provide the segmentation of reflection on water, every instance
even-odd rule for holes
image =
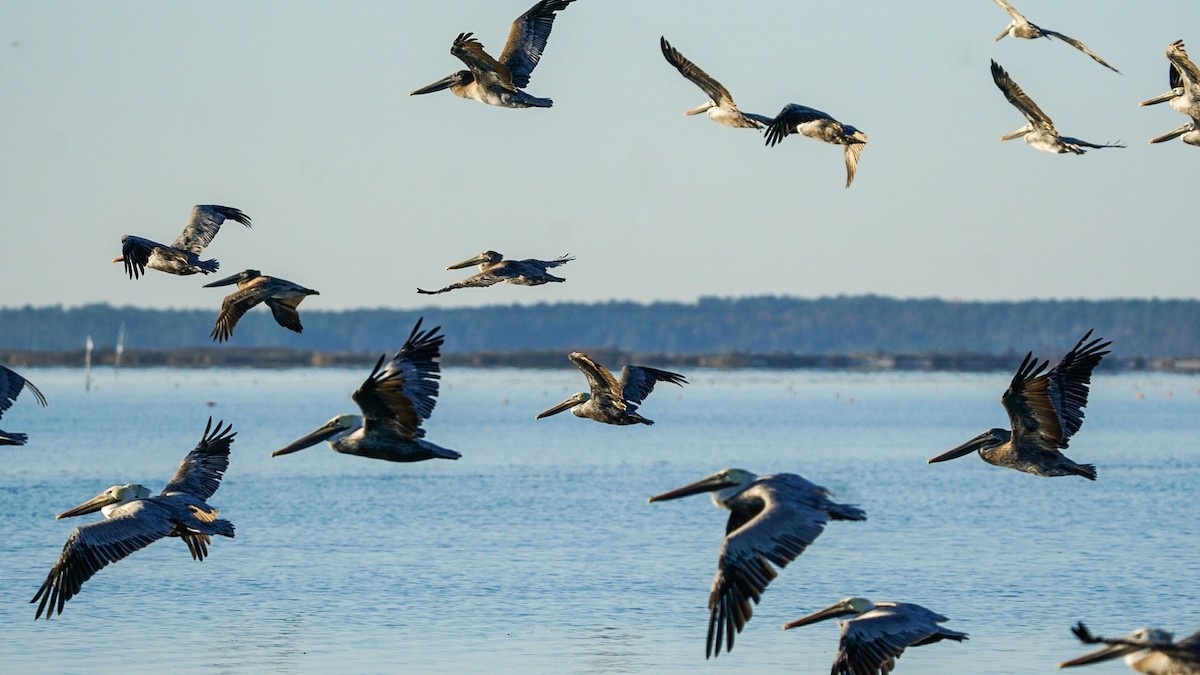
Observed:
[[[356,410],[348,395],[364,377],[358,370],[246,371],[98,371],[93,392],[84,394],[80,371],[52,369],[26,373],[50,398],[50,408],[16,405],[4,417],[5,426],[30,433],[29,446],[0,449],[6,464],[0,487],[0,661],[6,671],[397,672],[682,672],[691,670],[826,672],[836,649],[837,627],[829,623],[783,633],[779,625],[850,595],[917,602],[950,616],[949,627],[971,633],[971,641],[911,649],[899,663],[900,673],[1047,673],[1059,661],[1086,651],[1068,631],[1080,619],[1104,635],[1150,624],[1189,633],[1200,621],[1190,582],[1200,575],[1200,526],[1194,487],[1200,479],[1200,455],[1195,444],[1200,378],[1155,374],[1111,375],[1100,370],[1083,430],[1072,439],[1071,457],[1098,465],[1100,481],[1037,478],[992,467],[973,457],[930,467],[923,460],[1007,419],[998,401],[1008,374],[688,373],[691,386],[645,403],[654,427],[614,428],[565,416],[534,422],[533,415],[579,387],[577,371],[449,370],[428,433],[431,441],[463,452],[463,460],[400,465],[340,456],[322,446],[274,459],[268,453],[339,413]],[[75,524],[52,517],[113,483],[140,482],[158,490],[198,438],[208,414],[233,422],[238,437],[226,481],[210,502],[237,525],[237,539],[215,541],[209,559],[194,563],[180,540],[163,540],[98,573],[57,619],[35,623],[29,601]],[[652,505],[645,498],[727,467],[800,473],[868,511],[869,521],[831,526],[768,590],[731,654],[704,663],[707,596],[727,515],[702,497]],[[1120,662],[1092,667],[1093,674],[1126,672]]]

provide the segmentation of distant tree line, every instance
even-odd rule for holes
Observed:
[[[936,353],[1021,354],[1030,349],[1050,358],[1060,355],[1089,328],[1115,341],[1116,353],[1149,357],[1184,357],[1200,355],[1200,300],[1037,300],[1014,302],[963,302],[932,299],[906,300],[875,296],[804,299],[787,297],[703,298],[694,303],[662,302],[649,304],[624,302],[536,304],[454,309],[423,308],[419,310],[363,309],[339,311],[302,310],[305,333],[297,335],[275,325],[268,311],[258,307],[241,319],[229,346],[217,346],[208,338],[217,312],[201,310],[156,310],[104,305],[0,309],[0,350],[78,350],[89,335],[98,346],[112,347],[123,324],[127,349],[150,349],[267,347],[329,352],[377,352],[396,349],[420,316],[430,325],[442,325],[447,336],[446,353],[608,349],[647,353],[710,354],[737,352],[760,354]]]

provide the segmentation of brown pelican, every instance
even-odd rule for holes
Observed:
[[[1163,94],[1141,102],[1139,106],[1146,106],[1169,102],[1172,109],[1193,119],[1200,118],[1200,70],[1188,57],[1182,40],[1177,40],[1167,47],[1165,54],[1169,62],[1169,81],[1171,90]]]
[[[1200,675],[1200,630],[1175,643],[1171,632],[1155,628],[1141,628],[1133,631],[1125,638],[1108,639],[1093,635],[1081,621],[1071,630],[1084,644],[1102,644],[1106,646],[1094,652],[1059,664],[1059,669],[1101,662],[1124,656],[1125,664],[1135,671],[1149,675]]]
[[[1151,144],[1159,143],[1180,137],[1183,142],[1191,145],[1200,146],[1200,118],[1193,118],[1174,130],[1150,140]]]
[[[886,602],[874,603],[862,597],[849,597],[832,606],[784,625],[785,630],[811,624],[831,618],[854,615],[851,619],[839,622],[841,633],[839,647],[830,675],[866,675],[887,674],[894,670],[896,661],[908,647],[925,645],[948,639],[961,642],[968,639],[968,634],[943,628],[939,624],[950,619],[917,604]]]
[[[44,407],[48,404],[44,396],[35,386],[13,371],[4,366],[0,365],[0,416],[10,408],[23,389],[30,390],[39,404]],[[0,446],[9,445],[24,445],[27,440],[27,434],[21,433],[0,431]]]
[[[380,357],[371,374],[351,396],[363,412],[362,416],[347,414],[337,416],[318,429],[272,454],[277,456],[298,451],[326,440],[336,452],[396,462],[414,462],[437,458],[458,459],[461,453],[424,441],[425,430],[419,424],[430,416],[436,403],[440,376],[440,349],[445,337],[436,333],[441,327],[422,332],[419,318],[404,346],[385,364],[385,355]]]
[[[988,463],[1046,477],[1077,475],[1096,480],[1095,466],[1088,464],[1078,465],[1059,450],[1067,448],[1070,437],[1081,428],[1088,396],[1091,373],[1109,351],[1105,349],[1112,343],[1098,338],[1086,343],[1093,333],[1090,329],[1069,352],[1048,372],[1044,372],[1049,362],[1036,360],[1029,351],[1001,399],[1010,419],[1011,430],[994,428],[928,461],[934,463],[958,458],[977,450],[981,458]]]
[[[303,331],[297,307],[308,295],[319,295],[318,291],[307,288],[286,280],[262,275],[258,270],[248,269],[240,273],[205,285],[205,287],[216,287],[237,284],[239,289],[224,298],[214,329],[210,335],[215,341],[222,342],[230,338],[237,323],[248,310],[263,302],[269,307],[276,322],[281,326],[298,333]]]
[[[597,363],[584,353],[574,352],[568,356],[584,374],[589,382],[590,392],[581,392],[574,394],[555,406],[537,415],[536,420],[557,414],[568,409],[577,417],[589,418],[602,423],[617,425],[643,424],[652,425],[653,421],[645,418],[636,412],[637,408],[652,391],[657,381],[663,381],[681,386],[688,383],[683,375],[650,367],[628,365],[623,368],[619,382],[604,366]]]
[[[113,259],[113,263],[124,262],[125,270],[131,279],[139,278],[147,267],[175,275],[208,274],[215,272],[220,266],[215,259],[203,260],[199,257],[217,234],[224,221],[230,219],[250,227],[251,218],[238,209],[219,205],[195,205],[188,223],[172,245],[168,246],[143,238],[131,235],[122,235],[122,256]]]
[[[1014,132],[1002,136],[1000,140],[1005,141],[1023,136],[1028,144],[1037,149],[1054,153],[1072,153],[1082,155],[1087,151],[1083,148],[1095,148],[1126,147],[1119,144],[1095,144],[1075,138],[1060,136],[1052,121],[1020,87],[1012,80],[1004,69],[993,60],[990,65],[994,82],[1004,94],[1008,101],[1028,119],[1029,123]]]
[[[798,133],[822,142],[843,146],[847,177],[845,187],[849,187],[855,177],[858,159],[868,139],[867,135],[851,125],[845,125],[826,113],[797,104],[787,104],[769,124],[766,133],[766,145],[773,146],[789,134]]]
[[[196,559],[203,560],[212,535],[234,537],[234,525],[227,520],[217,518],[219,511],[205,503],[216,491],[228,466],[230,445],[237,434],[219,421],[214,430],[210,416],[200,442],[185,458],[160,495],[152,497],[150,490],[139,484],[114,485],[92,499],[58,515],[59,519],[101,511],[105,520],[76,528],[67,541],[55,565],[31,601],[39,603],[35,619],[61,613],[65,603],[79,592],[83,583],[106,565],[119,560],[165,536],[182,537]]]
[[[741,112],[730,93],[724,86],[682,55],[679,51],[671,46],[665,38],[660,36],[660,47],[666,60],[678,70],[680,74],[704,91],[711,99],[694,109],[686,111],[683,115],[693,115],[704,113],[713,121],[725,126],[737,128],[762,128],[764,124],[769,123],[771,119],[762,115]]]
[[[420,294],[438,294],[461,288],[490,286],[502,282],[518,285],[533,286],[554,282],[562,282],[566,279],[550,275],[547,270],[564,264],[575,259],[567,255],[548,261],[534,259],[516,260],[503,260],[503,255],[491,249],[464,261],[448,266],[447,270],[461,269],[475,265],[479,266],[480,272],[468,278],[435,291],[429,291],[418,288]]]
[[[460,70],[434,83],[410,92],[411,96],[439,91],[448,88],[459,97],[473,99],[491,105],[510,108],[552,107],[552,99],[535,97],[522,90],[528,85],[532,71],[539,62],[552,29],[556,14],[575,0],[541,0],[513,22],[508,39],[498,61],[485,52],[483,45],[472,37],[472,33],[462,33],[454,40],[450,53],[465,63],[469,70]]]
[[[821,533],[828,520],[866,520],[866,513],[855,506],[836,503],[829,499],[831,492],[797,475],[788,473],[760,476],[741,469],[728,468],[699,481],[651,498],[650,502],[665,501],[710,491],[714,505],[731,511],[708,602],[710,612],[705,657],[719,656],[724,639],[726,652],[732,650],[735,634],[741,631],[754,612],[750,600],[757,604],[769,583],[778,573],[771,565],[783,568],[802,553]]]
[[[1012,21],[994,40],[998,41],[1006,36],[1025,39],[1048,38],[1056,38],[1072,46],[1086,54],[1098,63],[1115,72],[1120,72],[1091,51],[1081,42],[1061,33],[1040,27],[1030,22],[1011,5],[1005,0],[994,0],[997,4],[1010,14]]]

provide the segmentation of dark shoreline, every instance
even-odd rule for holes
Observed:
[[[910,354],[857,353],[819,355],[734,352],[711,354],[678,354],[655,352],[638,352],[610,349],[585,349],[596,360],[615,367],[628,363],[654,364],[661,367],[735,369],[894,371],[941,371],[974,372],[1013,370],[1020,361],[1021,354],[938,353]],[[159,349],[127,349],[122,353],[121,366],[131,368],[167,367],[184,368],[232,367],[259,368],[344,367],[370,366],[379,358],[380,352],[323,352],[274,348],[205,348]],[[548,369],[568,369],[574,367],[561,350],[522,350],[510,351],[451,352],[443,354],[442,365],[454,367]],[[1109,355],[1105,360],[1106,365],[1122,370],[1185,373],[1200,373],[1200,357],[1183,358]],[[0,363],[18,367],[43,366],[83,367],[85,350],[43,351],[0,349]],[[112,346],[94,349],[91,363],[97,367],[115,365],[116,354]]]

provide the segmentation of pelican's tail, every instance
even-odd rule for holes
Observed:
[[[1072,473],[1093,481],[1097,480],[1097,472],[1094,465],[1088,464],[1077,464],[1070,468]]]
[[[852,505],[829,502],[827,512],[833,520],[842,520],[865,521],[867,518],[865,511],[856,506]]]
[[[202,274],[210,274],[216,272],[219,268],[219,262],[215,259],[211,259],[205,260],[198,261],[196,266]]]
[[[463,456],[456,451],[429,444],[432,452],[436,458],[455,460],[459,459]]]
[[[233,538],[235,535],[235,528],[232,522],[227,520],[218,518],[209,523],[204,534],[209,535],[218,535]]]
[[[553,106],[553,99],[535,97],[522,91],[518,91],[519,96],[517,96],[510,107],[525,108],[530,107],[549,108]]]

